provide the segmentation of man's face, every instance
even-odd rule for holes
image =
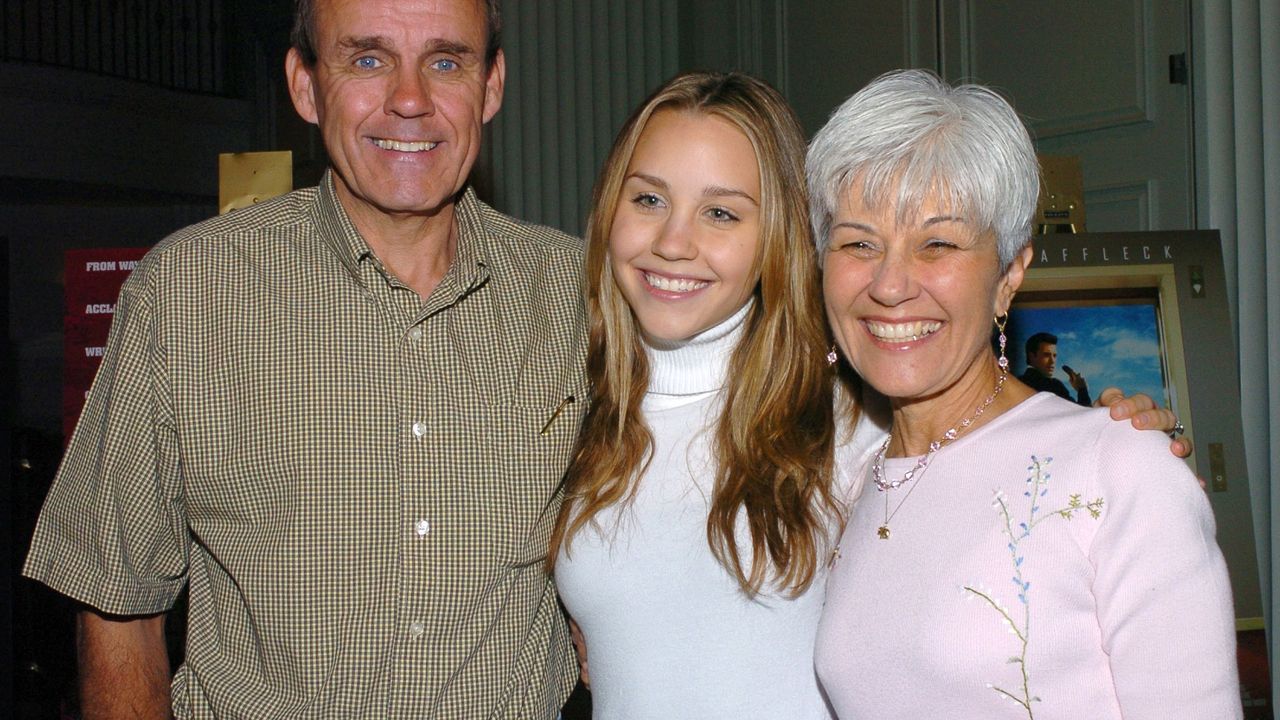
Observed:
[[[1043,375],[1047,377],[1052,377],[1055,370],[1057,354],[1057,348],[1056,344],[1041,343],[1038,350],[1028,357],[1028,365],[1036,369]]]
[[[317,0],[313,38],[317,59],[315,67],[306,67],[295,50],[290,50],[286,68],[295,107],[303,118],[318,125],[337,176],[338,195],[352,214],[433,215],[449,204],[464,184],[479,151],[482,125],[493,117],[501,103],[506,66],[500,52],[489,68],[484,62],[488,34],[482,0]]]

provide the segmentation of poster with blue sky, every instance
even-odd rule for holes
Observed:
[[[1016,374],[1021,374],[1026,367],[1024,348],[1026,338],[1038,332],[1048,332],[1058,337],[1058,359],[1054,376],[1070,387],[1064,364],[1083,375],[1094,398],[1107,386],[1116,386],[1128,394],[1143,392],[1165,407],[1171,406],[1162,365],[1161,343],[1155,300],[1109,304],[1089,304],[1065,306],[1060,303],[1016,305],[1011,314],[1009,333],[1012,367]]]

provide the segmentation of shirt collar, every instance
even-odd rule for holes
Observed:
[[[456,278],[460,290],[466,290],[487,279],[493,254],[494,239],[484,216],[491,211],[485,204],[481,202],[472,188],[467,185],[455,207],[455,222],[458,228],[457,251],[453,265],[448,275]]]
[[[488,278],[490,264],[492,237],[486,226],[484,215],[488,209],[478,198],[469,185],[464,189],[455,206],[455,222],[457,226],[457,247],[454,261],[440,285],[452,295],[467,292]],[[319,183],[314,220],[322,239],[352,276],[361,283],[360,263],[373,259],[372,250],[354,226],[338,198],[332,169],[327,170]]]

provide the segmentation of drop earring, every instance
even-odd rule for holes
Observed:
[[[1009,361],[1006,355],[1007,338],[1005,332],[1009,314],[1005,313],[1004,315],[994,317],[994,322],[996,327],[999,332],[998,340],[999,346],[999,356],[997,363],[1002,371],[1007,371],[1009,366]]]

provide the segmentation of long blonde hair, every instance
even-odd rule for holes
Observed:
[[[730,359],[731,373],[713,443],[717,469],[707,522],[707,539],[714,556],[735,576],[748,596],[759,592],[767,580],[796,595],[808,587],[842,518],[832,489],[834,436],[832,393],[834,373],[825,363],[827,339],[805,195],[804,142],[800,126],[785,100],[766,83],[742,74],[688,73],[669,80],[632,114],[616,139],[596,185],[587,231],[587,301],[591,319],[588,367],[594,396],[567,479],[564,503],[550,544],[549,563],[604,508],[631,500],[652,453],[652,438],[639,409],[649,383],[647,360],[633,316],[611,272],[608,251],[613,219],[632,154],[652,115],[662,109],[714,115],[732,122],[751,142],[758,160],[761,188],[761,234],[756,261],[759,277],[741,341]],[[745,560],[734,536],[741,515],[750,533],[750,556]]]

